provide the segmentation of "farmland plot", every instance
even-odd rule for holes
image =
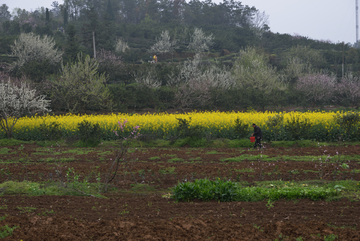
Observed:
[[[130,154],[134,161],[124,168],[121,164],[106,193],[100,190],[114,159],[113,148],[102,146],[93,148],[55,147],[43,147],[35,144],[25,143],[21,145],[1,146],[0,179],[2,184],[0,214],[2,218],[0,226],[14,228],[8,240],[119,240],[123,239],[142,240],[160,239],[165,240],[237,240],[246,238],[250,240],[336,240],[355,240],[360,237],[358,229],[360,189],[360,146],[276,147],[267,146],[263,149],[257,150],[246,148],[134,148]],[[315,201],[310,199],[275,200],[267,199],[255,202],[234,201],[229,202],[190,200],[186,202],[171,198],[174,186],[182,182],[192,182],[198,179],[206,179],[231,181],[243,188],[255,186],[265,188],[301,186],[315,186],[339,190],[339,195],[328,199]],[[79,184],[72,189],[61,185],[66,181]],[[84,182],[89,188],[84,187]]]

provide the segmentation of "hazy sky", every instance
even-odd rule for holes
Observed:
[[[275,32],[293,34],[297,34],[314,39],[323,40],[329,40],[335,43],[344,41],[346,43],[354,43],[356,40],[355,17],[355,0],[243,0],[241,4],[253,6],[269,15],[269,21],[270,31]],[[34,10],[40,6],[51,8],[51,3],[55,0],[2,0],[0,4],[5,3],[10,9],[10,13],[14,7],[24,8],[27,10]],[[222,2],[222,0],[212,0],[217,3]],[[63,0],[58,0],[59,3],[63,3]]]

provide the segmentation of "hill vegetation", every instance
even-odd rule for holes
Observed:
[[[267,16],[254,7],[232,0],[217,4],[210,1],[160,0],[97,0],[85,1],[65,0],[63,4],[54,1],[51,9],[41,7],[31,12],[17,7],[11,15],[6,4],[0,5],[0,60],[3,80],[9,76],[13,79],[27,79],[39,93],[47,96],[54,111],[63,111],[76,113],[94,111],[127,111],[151,108],[160,111],[172,109],[226,110],[255,108],[266,109],[280,109],[287,106],[318,107],[333,104],[358,107],[360,96],[359,78],[360,72],[360,51],[349,44],[315,40],[302,36],[273,33],[267,21]]]

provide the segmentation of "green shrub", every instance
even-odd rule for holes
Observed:
[[[250,139],[243,139],[239,140],[230,140],[228,143],[228,147],[233,148],[249,148],[253,147],[254,144],[250,142]]]
[[[268,117],[268,121],[266,121],[267,126],[272,130],[273,130],[275,137],[275,141],[277,141],[277,136],[283,123],[284,116],[283,114],[279,114],[277,115]]]
[[[239,139],[243,138],[247,138],[249,134],[249,125],[240,120],[239,117],[235,120],[235,126],[234,131],[236,135],[237,138]]]
[[[204,179],[196,180],[193,182],[187,182],[178,184],[174,189],[173,194],[173,198],[179,201],[183,200],[188,201],[196,199],[207,201],[213,200],[224,201],[232,201],[235,196],[236,184],[230,181],[224,181],[219,178],[218,180],[212,181],[208,179]]]
[[[326,188],[314,186],[308,186],[276,187],[272,188],[262,187],[241,187],[230,181],[224,181],[220,179],[213,181],[206,179],[196,180],[193,182],[189,182],[179,183],[174,189],[172,197],[178,201],[188,201],[196,199],[207,201],[213,200],[224,201],[261,201],[267,199],[273,200],[286,199],[297,199],[308,198],[312,200],[320,200],[339,195],[339,192],[333,188]]]
[[[12,235],[13,231],[17,228],[19,227],[17,226],[12,227],[12,228],[7,225],[4,226],[0,226],[0,238],[5,238]]]
[[[291,116],[290,120],[287,120],[285,127],[285,128],[289,133],[292,139],[294,140],[298,140],[307,138],[307,133],[308,131],[311,127],[312,126],[309,119],[308,118],[304,118],[304,120],[301,120],[299,116]]]
[[[89,122],[85,120],[78,124],[78,135],[80,140],[87,146],[97,146],[101,141],[102,131],[99,124],[98,123],[94,124],[92,124]]]
[[[356,124],[360,122],[360,114],[357,112],[348,112],[344,113],[338,113],[335,115],[334,116],[335,122],[345,129],[347,139],[350,139],[351,133],[351,131]]]
[[[177,128],[178,137],[183,138],[189,137],[196,140],[201,139],[201,138],[203,135],[203,127],[202,127],[198,125],[194,126],[190,126],[191,118],[190,116],[189,120],[180,118],[176,118],[178,121],[179,126]]]
[[[41,134],[42,140],[50,140],[50,141],[54,140],[58,140],[62,137],[62,133],[60,128],[60,124],[56,122],[51,122],[50,124],[46,125],[45,123],[41,124],[40,125],[39,130]]]

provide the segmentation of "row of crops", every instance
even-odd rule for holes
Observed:
[[[61,115],[52,115],[28,117],[20,118],[15,125],[13,133],[13,137],[20,140],[41,140],[46,139],[49,134],[48,132],[60,131],[62,138],[68,138],[79,134],[79,124],[86,122],[93,124],[99,124],[102,139],[107,140],[116,139],[114,130],[121,131],[117,122],[127,120],[123,135],[126,136],[132,131],[134,126],[138,126],[141,134],[165,139],[175,137],[182,131],[179,127],[188,129],[187,134],[189,137],[193,133],[204,137],[233,139],[242,138],[248,138],[251,134],[253,130],[250,124],[255,123],[263,130],[263,139],[268,140],[296,140],[305,139],[321,141],[336,141],[340,139],[345,140],[360,141],[360,133],[359,124],[360,118],[358,112],[287,112],[216,112],[194,112],[183,114],[170,114],[166,113],[150,114],[125,114],[121,113],[117,114],[99,115],[77,115],[73,114]],[[3,130],[0,133],[4,139],[6,135]]]

